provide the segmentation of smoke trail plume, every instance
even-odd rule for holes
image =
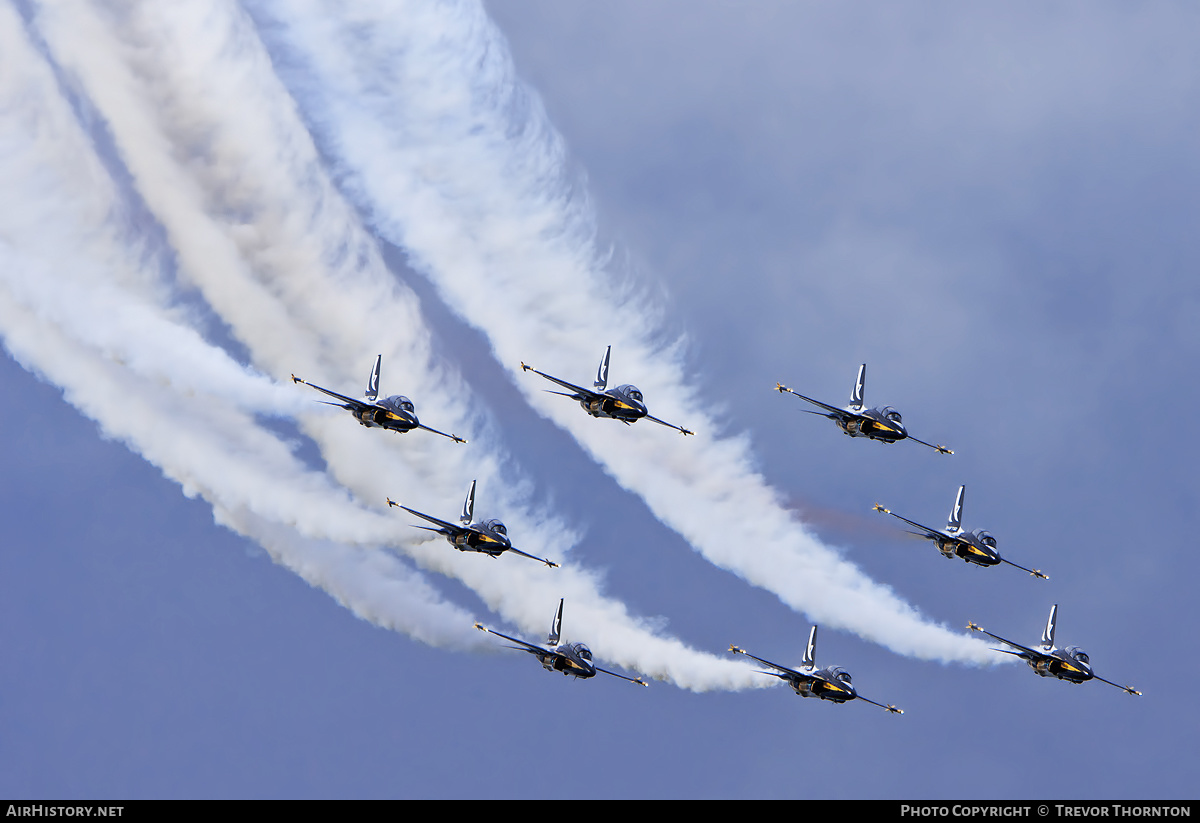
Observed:
[[[316,542],[300,535],[292,511],[310,511],[314,520],[360,516],[351,500],[296,462],[287,445],[257,426],[250,412],[288,408],[293,401],[271,383],[246,371],[179,321],[180,313],[154,302],[168,294],[122,237],[123,214],[114,187],[59,94],[49,70],[30,45],[12,8],[0,6],[0,102],[6,114],[0,127],[0,179],[7,196],[0,206],[0,316],[5,346],[23,365],[61,386],[70,402],[99,423],[105,434],[127,443],[182,486],[212,502],[217,519],[245,535],[259,538],[275,560],[331,593],[360,616],[429,642],[460,648],[480,648],[477,633],[468,631],[468,614],[442,600],[423,578],[389,554],[368,547]],[[392,526],[379,518],[378,532],[387,537]],[[270,540],[259,534],[270,523]]]
[[[850,630],[897,652],[925,658],[982,662],[990,659],[984,645],[930,623],[886,586],[876,583],[809,533],[755,469],[746,438],[713,436],[717,426],[686,382],[674,350],[661,342],[654,311],[616,284],[594,246],[595,225],[583,192],[567,173],[564,148],[535,97],[517,80],[505,43],[477,2],[328,5],[298,0],[281,3],[249,3],[283,76],[327,154],[338,166],[343,189],[362,206],[380,233],[409,252],[414,265],[431,279],[445,302],[489,338],[495,355],[536,409],[565,429],[623,486],[641,496],[659,519],[685,537],[704,557],[767,590],[824,625]],[[621,427],[590,420],[559,398],[545,395],[542,380],[518,372],[520,361],[585,385],[605,345],[613,344],[613,382],[637,381],[655,415],[699,431],[695,438],[681,439],[656,426]],[[494,317],[516,318],[519,322],[495,324]]]
[[[425,410],[458,426],[476,422],[464,385],[434,360],[414,297],[396,284],[319,166],[318,159],[245,21],[228,6],[148,4],[107,18],[85,6],[45,8],[34,21],[65,77],[102,116],[135,189],[166,232],[180,269],[265,372],[279,374],[298,363],[335,387],[349,360],[369,364],[369,352],[379,349]],[[126,290],[108,295],[114,308],[136,304],[155,334],[132,335],[85,312],[55,316],[54,295],[15,278],[8,295],[25,299],[46,322],[26,329],[15,306],[0,318],[9,350],[66,389],[72,402],[214,506],[220,521],[253,537],[310,579],[313,563],[328,553],[321,584],[366,617],[426,639],[452,636],[455,645],[479,645],[448,626],[461,613],[412,583],[414,575],[391,561],[366,558],[361,546],[400,545],[405,526],[380,510],[385,494],[426,494],[429,511],[461,495],[467,476],[482,476],[527,549],[557,555],[572,536],[551,518],[528,511],[500,470],[504,455],[474,448],[469,457],[450,444],[414,433],[398,443],[326,415],[309,415],[304,426],[320,445],[336,482],[300,466],[284,444],[257,425],[246,410],[288,408],[273,384],[248,372],[174,320],[162,285],[145,276],[113,277],[104,269],[92,277],[100,291],[122,281]],[[603,657],[690,688],[737,688],[762,684],[747,667],[690,650],[677,640],[655,636],[620,604],[599,595],[595,575],[579,569],[548,570],[514,558],[498,563],[450,552],[440,540],[404,540],[402,548],[424,567],[457,577],[479,592],[489,606],[525,627],[542,629],[554,598],[568,597],[574,622],[587,627],[589,641]],[[417,591],[407,600],[432,604],[430,609],[389,608],[364,596],[396,586],[371,587],[370,575],[359,574],[356,595],[327,580],[349,556],[362,568],[383,565],[382,579]],[[246,397],[219,393],[220,371],[201,402],[182,398],[170,374],[212,368],[212,363],[243,372]],[[79,322],[76,340],[42,350],[38,339],[55,340]],[[368,309],[389,319],[384,328],[363,325]],[[89,248],[72,271],[86,272],[98,253]],[[439,622],[432,630],[412,617],[438,610]],[[101,233],[90,225],[64,230],[67,236]],[[59,191],[46,210],[52,213],[70,194]],[[313,541],[341,547],[327,553],[309,547]],[[113,211],[100,206],[92,222]]]

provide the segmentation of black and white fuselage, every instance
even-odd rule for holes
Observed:
[[[503,634],[476,623],[475,627],[516,644],[513,648],[533,654],[547,671],[557,672],[579,679],[590,679],[598,673],[604,673],[631,682],[646,686],[647,684],[639,678],[632,678],[598,667],[594,662],[592,652],[586,644],[565,642],[561,637],[561,627],[564,602],[561,598],[560,603],[552,622],[552,626],[545,646],[532,644],[520,639]]]
[[[755,656],[736,646],[731,645],[729,651],[746,656],[772,669],[761,673],[781,678],[801,697],[813,697],[840,704],[856,699],[881,707],[892,713],[903,714],[902,710],[890,705],[880,704],[858,694],[852,683],[851,675],[842,668],[835,666],[817,668],[814,664],[817,627],[813,625],[801,666],[795,669],[783,666]]]
[[[609,418],[631,423],[646,417],[648,413],[641,391],[629,383],[606,391],[602,394],[592,393],[585,396],[575,396],[582,408],[591,416]]]
[[[970,621],[966,628],[986,635],[1012,648],[995,650],[1022,658],[1038,676],[1050,677],[1076,684],[1080,684],[1095,679],[1121,689],[1132,695],[1142,694],[1131,687],[1121,685],[1098,676],[1093,671],[1089,657],[1083,649],[1077,646],[1070,646],[1060,649],[1054,645],[1057,608],[1057,603],[1051,609],[1040,643],[1035,647],[1023,646],[986,631]]]
[[[903,422],[901,412],[890,406],[866,408],[864,402],[866,364],[861,364],[849,404],[841,409],[801,394],[777,382],[776,388],[779,392],[792,394],[818,407],[823,411],[804,410],[833,420],[843,433],[852,437],[861,437],[887,443],[894,443],[907,438],[935,449],[940,453],[953,454],[951,450],[943,446],[925,442],[909,434]]]
[[[965,486],[960,486],[945,529],[937,530],[901,516],[878,504],[874,505],[875,510],[888,514],[922,531],[911,533],[934,542],[939,552],[948,559],[959,558],[970,564],[987,567],[1005,563],[1021,569],[1040,579],[1049,579],[1040,570],[1030,569],[1007,560],[1000,555],[996,538],[990,532],[980,529],[966,531],[962,529],[961,523]]]
[[[444,436],[460,443],[466,443],[465,439],[432,428],[421,423],[415,412],[415,407],[410,399],[402,395],[392,395],[378,401],[379,378],[381,361],[381,354],[376,361],[368,381],[367,391],[362,399],[355,399],[311,383],[292,375],[293,382],[309,386],[341,402],[329,404],[348,410],[361,425],[370,428],[379,428],[404,433],[419,428]]]
[[[559,567],[557,563],[527,553],[512,546],[505,524],[500,519],[488,519],[473,522],[473,508],[477,481],[472,480],[458,525],[429,515],[387,499],[389,506],[400,508],[437,526],[414,526],[443,535],[451,545],[459,551],[483,553],[496,558],[507,551],[539,561],[553,568]]]
[[[566,676],[585,679],[593,677],[597,674],[591,650],[584,643],[575,643],[563,642],[551,653],[535,653],[543,667],[548,671],[560,672]]]
[[[631,384],[620,385],[612,389],[607,389],[608,373],[611,350],[609,346],[601,363],[592,390],[560,379],[521,363],[523,371],[531,371],[568,390],[567,392],[547,391],[576,400],[585,411],[593,417],[614,419],[629,424],[645,418],[690,436],[693,432],[650,415],[642,393],[637,387]]]

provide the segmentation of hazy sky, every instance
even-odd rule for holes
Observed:
[[[4,343],[45,380],[5,356],[0,411],[6,449],[0,612],[0,794],[12,797],[638,797],[1180,798],[1196,796],[1195,618],[1196,449],[1188,431],[1200,342],[1197,11],[1185,4],[947,5],[679,2],[506,2],[485,5],[508,48],[428,62],[468,91],[434,98],[406,62],[455,42],[439,12],[476,5],[250,3],[238,49],[215,48],[204,12],[162,13],[175,33],[196,26],[190,48],[155,64],[156,29],[137,4],[98,5],[104,38],[88,32],[84,4],[19,2],[2,10],[0,182],[27,195],[0,210]],[[863,696],[904,708],[899,718],[866,704],[803,700],[785,688],[704,691],[559,677],[470,629],[474,619],[540,641],[556,607],[551,571],[518,557],[455,556],[444,543],[366,548],[389,517],[399,541],[413,540],[410,520],[380,511],[381,490],[450,519],[474,470],[520,487],[482,486],[476,511],[562,544],[565,585],[626,606],[640,624],[720,659],[731,642],[779,664],[799,663],[811,615],[705,559],[703,534],[727,526],[705,495],[721,478],[697,477],[694,508],[636,478],[683,447],[720,449],[742,437],[753,468],[821,542],[931,622],[958,632],[968,621],[1031,644],[1057,602],[1059,645],[1082,645],[1100,675],[1145,693],[1038,678],[1021,663],[980,667],[905,657],[851,631],[822,628],[816,662],[846,667]],[[537,324],[563,345],[517,356],[584,386],[610,343],[614,382],[639,384],[654,414],[702,408],[715,429],[687,441],[665,428],[593,420],[518,372],[506,349]],[[547,326],[541,288],[558,284],[508,205],[554,185],[574,199],[545,201],[530,219],[595,225],[603,278],[641,295],[616,313],[562,275],[565,311]],[[430,426],[441,411],[473,426],[465,448],[424,433],[367,432],[287,379],[289,370],[354,395],[379,342],[385,390],[408,393]],[[225,392],[216,357],[161,373],[121,302],[88,278],[92,267],[129,273],[123,290],[254,371]],[[396,25],[359,28],[364,55],[393,54],[361,98],[328,81],[352,61],[304,64],[281,21],[377,15]],[[957,453],[848,439],[775,384],[842,406],[864,361],[867,404],[899,407],[912,433]],[[871,505],[938,527],[965,483],[964,526],[992,530],[1005,556],[1051,576],[949,562]],[[70,128],[34,111],[17,80],[45,69],[101,174],[26,160]],[[189,260],[220,266],[228,265],[269,283],[299,322],[274,326],[250,288],[221,305]],[[286,146],[241,73],[263,49],[303,128]],[[299,199],[256,200],[249,174],[277,167],[334,181],[307,213]],[[251,525],[280,494],[324,496],[333,501],[254,543],[213,521]],[[525,140],[564,154],[503,167],[493,188],[469,141],[438,143],[439,129],[462,121],[498,156],[521,159]],[[39,321],[74,333],[94,361],[76,362],[67,403]],[[197,474],[171,448],[235,439],[246,430],[225,473]],[[238,172],[202,112],[258,138],[263,154]],[[122,206],[114,248],[79,233],[104,195]],[[368,239],[310,266],[306,243],[273,247],[271,237],[358,237]],[[679,336],[686,398],[669,369],[627,352]],[[597,647],[619,635],[589,627],[567,599],[563,633]],[[78,410],[138,387],[101,428]],[[523,86],[499,104],[485,95],[510,60]],[[726,538],[742,569],[780,547]],[[497,270],[469,282],[473,244],[488,251]],[[369,260],[400,287],[362,292]],[[322,524],[344,520],[363,534],[318,539]],[[9,313],[8,300],[41,298],[40,311]],[[529,603],[504,598],[509,584],[537,592]],[[294,465],[265,439],[273,432],[294,452]],[[447,199],[419,199],[415,179]],[[304,166],[306,139],[321,157]]]

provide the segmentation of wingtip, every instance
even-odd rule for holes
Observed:
[[[735,645],[729,645],[729,652],[734,653],[740,653],[744,654],[745,652],[740,648]]]
[[[647,683],[640,678],[635,678],[632,682],[642,685],[644,687],[648,687],[648,683]]]
[[[542,561],[550,568],[560,568],[560,564],[547,560]]]
[[[520,364],[523,371],[528,371],[532,368],[531,367],[527,365],[523,360]]]
[[[475,628],[481,631],[486,632],[488,631],[485,626],[478,622],[475,622],[474,625]]]
[[[888,712],[895,714],[903,715],[904,711],[893,705],[890,704],[885,707]]]
[[[685,436],[694,435],[695,433],[694,431],[688,430],[681,427],[680,429],[681,433]]]
[[[390,507],[399,507],[399,504],[389,498],[386,498],[387,502]]]
[[[876,503],[873,507],[873,510],[878,512],[887,513],[892,513],[880,504]]]
[[[301,383],[305,382],[303,380],[299,378],[293,373],[291,377],[294,383]]]
[[[1032,570],[1031,575],[1037,578],[1048,580],[1049,576],[1043,573],[1039,570]]]
[[[934,446],[938,453],[943,454],[954,454],[953,450],[943,446],[939,444],[939,445]]]
[[[458,443],[466,444],[468,441],[464,438],[462,438],[452,434],[451,437],[452,440]]]
[[[1124,687],[1125,691],[1132,695],[1139,696],[1143,693],[1131,687]]]
[[[982,629],[976,624],[970,621],[969,621],[966,627],[968,630],[977,631],[982,631]]]
[[[783,384],[777,382],[776,386],[776,390],[781,393],[789,392],[791,390]]]

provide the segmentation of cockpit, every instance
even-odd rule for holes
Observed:
[[[507,530],[505,524],[498,520],[493,519],[486,522],[486,526],[492,531],[501,535],[507,536]]]
[[[580,643],[574,645],[574,650],[580,659],[590,663],[592,660],[592,653],[587,645]]]
[[[980,530],[982,531],[976,532],[981,543],[989,548],[996,548],[997,544],[996,540],[989,532]]]
[[[848,685],[852,685],[852,679],[850,674],[839,667],[833,667],[829,670],[837,680]]]
[[[902,423],[902,417],[900,413],[892,407],[887,406],[880,410],[882,415],[887,419],[896,423]]]
[[[403,411],[411,414],[415,412],[415,406],[406,396],[396,395],[387,398],[380,403],[381,406],[389,407],[394,410]]]
[[[631,399],[639,403],[644,402],[643,396],[638,387],[628,384],[619,387],[619,392]]]
[[[1080,648],[1072,645],[1065,650],[1071,657],[1086,665],[1090,665],[1090,660],[1087,654]]]

